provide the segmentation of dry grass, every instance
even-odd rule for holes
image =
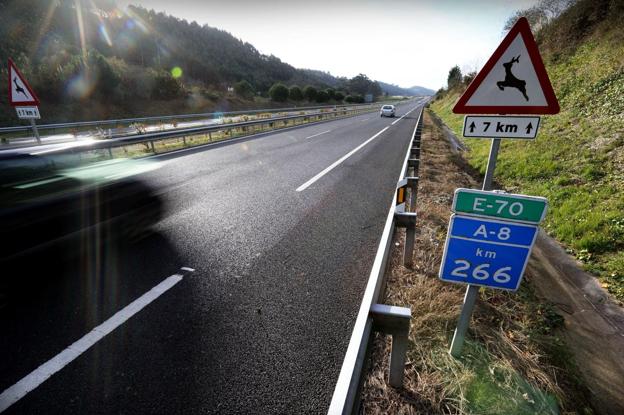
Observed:
[[[425,127],[422,135],[420,178],[417,212],[419,216],[414,269],[408,270],[400,265],[400,249],[394,249],[385,303],[411,307],[412,317],[405,383],[402,390],[391,389],[386,383],[390,340],[376,334],[372,356],[372,364],[362,392],[363,412],[367,414],[505,414],[593,413],[587,404],[587,391],[580,383],[570,356],[556,334],[563,321],[550,307],[537,300],[526,280],[517,294],[493,290],[481,290],[462,358],[455,360],[447,352],[460,309],[465,289],[463,285],[443,283],[437,278],[450,211],[453,191],[458,187],[479,187],[475,172],[471,171],[461,156],[453,153],[440,128],[425,113]],[[396,239],[402,244],[403,235]]]

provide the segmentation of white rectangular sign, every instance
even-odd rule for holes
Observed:
[[[540,121],[540,117],[534,116],[466,116],[464,120],[463,137],[491,138],[502,138],[533,139],[536,137]]]
[[[17,114],[20,119],[41,119],[40,114],[37,106],[19,106],[14,108],[16,108],[16,110]]]

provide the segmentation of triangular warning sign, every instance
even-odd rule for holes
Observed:
[[[39,105],[39,101],[36,95],[21,73],[19,71],[13,61],[9,58],[8,62],[9,74],[9,103],[13,106],[26,106]]]
[[[559,112],[559,105],[546,71],[528,22],[523,16],[515,24],[483,68],[477,75],[460,98],[453,109],[453,113],[462,114],[555,114]]]

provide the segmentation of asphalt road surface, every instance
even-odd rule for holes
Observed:
[[[328,409],[403,161],[420,108],[418,100],[399,105],[396,118],[382,118],[376,113],[301,127],[209,147],[160,156],[162,167],[141,177],[159,188],[167,204],[167,215],[157,226],[154,234],[136,244],[80,245],[68,261],[31,261],[12,277],[23,282],[0,310],[0,401],[15,400],[5,413],[59,414],[160,413],[242,413],[246,414],[325,413]]]

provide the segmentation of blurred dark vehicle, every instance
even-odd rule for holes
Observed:
[[[163,204],[153,189],[146,183],[138,179],[136,175],[157,168],[157,162],[123,159],[89,162],[81,154],[59,155],[35,155],[16,152],[2,152],[0,158],[0,264],[11,263],[26,258],[33,253],[46,252],[48,248],[63,246],[62,242],[81,240],[85,243],[100,243],[111,238],[122,238],[126,240],[136,240],[146,233],[152,225],[159,221],[163,213]]]

